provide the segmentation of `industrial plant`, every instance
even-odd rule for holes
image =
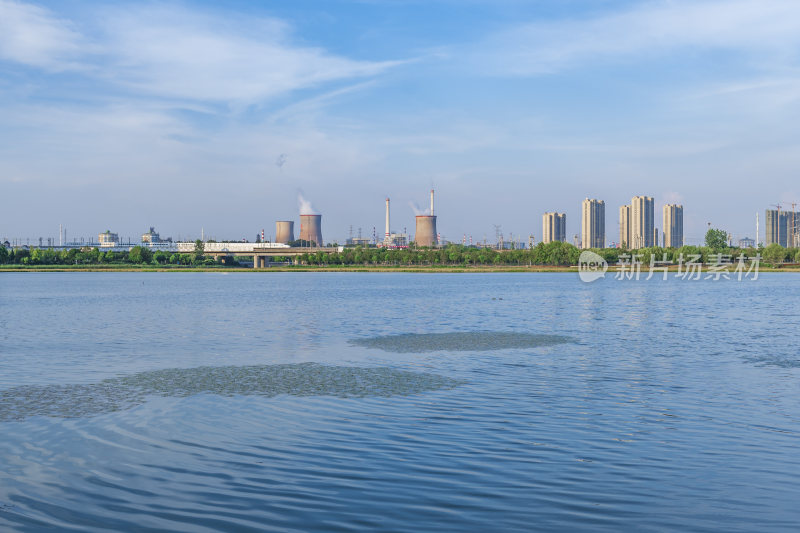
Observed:
[[[613,248],[636,249],[658,246],[676,248],[685,245],[683,205],[670,203],[663,205],[662,232],[655,225],[655,200],[649,196],[634,196],[629,204],[619,207],[618,241],[606,243],[605,204],[603,200],[586,198],[581,205],[581,232],[573,238],[575,246],[581,248]],[[199,240],[206,243],[206,252],[213,254],[233,253],[237,254],[294,247],[332,250],[339,247],[336,240],[326,248],[322,230],[322,217],[302,195],[297,195],[300,227],[299,235],[295,235],[295,220],[276,220],[274,236],[267,236],[262,228],[253,243],[247,240],[218,242],[213,238],[207,238],[201,229]],[[451,244],[438,232],[435,208],[435,191],[430,189],[429,208],[423,210],[410,201],[414,214],[415,225],[413,240],[404,226],[401,232],[392,227],[391,200],[386,196],[384,207],[384,231],[381,239],[373,226],[371,238],[362,236],[362,228],[358,227],[358,236],[354,237],[352,225],[345,245],[352,247],[373,247],[385,249],[432,248]],[[167,238],[162,238],[153,225],[141,235],[141,242],[124,242],[116,232],[107,230],[90,239],[75,239],[71,242],[67,241],[66,228],[59,225],[59,238],[38,238],[38,248],[64,249],[94,247],[107,251],[126,251],[137,245],[155,251],[186,253],[195,250],[196,241]],[[764,213],[765,230],[764,239],[727,235],[728,245],[746,247],[776,244],[790,248],[800,246],[800,212],[795,210],[796,204],[792,204],[792,211],[782,210],[782,205],[776,204]],[[487,248],[491,247],[499,250],[532,248],[537,240],[533,234],[528,235],[526,243],[510,234],[510,239],[505,239],[499,225],[495,225],[496,243],[476,241],[465,233],[460,241],[463,246]],[[550,211],[542,215],[541,243],[567,242],[566,213]],[[6,248],[31,247],[31,240],[6,239]],[[759,235],[760,216],[756,214],[756,235]]]
[[[429,215],[415,215],[416,222],[415,241],[418,246],[429,247],[438,245],[438,239],[436,221],[436,217],[434,213],[434,189],[430,190],[430,210]]]
[[[276,221],[276,225],[275,242],[284,244],[288,244],[294,240],[294,221]],[[263,234],[262,239],[263,241]]]
[[[323,246],[324,241],[322,237],[321,222],[321,215],[317,214],[300,214],[300,240],[303,241],[313,243],[317,246]]]

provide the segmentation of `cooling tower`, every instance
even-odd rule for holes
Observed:
[[[321,215],[304,215],[300,214],[300,239],[302,240],[315,242],[317,246],[324,246],[322,238],[321,227]]]
[[[276,224],[275,242],[280,243],[287,244],[292,241],[294,241],[294,221],[277,221]]]
[[[416,225],[415,242],[417,246],[424,247],[431,247],[438,244],[436,226],[436,216],[420,215],[416,217]]]

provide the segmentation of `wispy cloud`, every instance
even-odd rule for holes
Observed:
[[[141,92],[184,99],[247,103],[259,102],[294,90],[318,86],[326,82],[374,76],[397,63],[361,61],[331,54],[321,48],[295,45],[291,41],[291,29],[279,19],[245,19],[229,15],[227,20],[178,8],[140,9],[111,15],[105,28],[107,43],[110,49],[111,80],[128,86]]]
[[[59,18],[44,8],[11,0],[0,0],[0,61],[7,61],[50,70],[65,70],[77,66],[76,60],[86,44],[82,36],[69,21]]]
[[[0,0],[0,59],[54,71],[72,70],[79,67],[91,73],[92,79],[143,96],[177,99],[185,101],[227,103],[238,105],[257,104],[300,89],[315,88],[333,82],[372,77],[401,62],[397,61],[363,61],[330,53],[322,48],[293,43],[291,27],[279,19],[204,12],[176,6],[107,6],[97,11],[92,18],[83,21],[80,27],[42,7],[10,0]]]
[[[729,50],[758,54],[762,60],[766,52],[770,61],[783,60],[796,56],[800,38],[800,3],[793,0],[676,0],[651,2],[624,10],[586,18],[538,22],[518,26],[491,36],[475,50],[474,55],[488,68],[498,74],[531,75],[550,73],[598,61],[617,61],[670,52],[687,47]]]

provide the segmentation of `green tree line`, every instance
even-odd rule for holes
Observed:
[[[552,242],[547,244],[540,243],[532,249],[498,251],[493,249],[452,245],[442,248],[385,249],[381,248],[349,248],[337,253],[316,252],[303,254],[296,258],[302,265],[389,266],[569,266],[577,264],[581,251],[570,243]],[[137,246],[126,252],[102,251],[96,248],[72,249],[59,251],[43,248],[8,250],[0,245],[0,264],[32,265],[94,265],[115,264],[209,266],[219,264],[212,258],[204,257],[202,243],[191,253],[154,252],[148,248]],[[763,262],[774,265],[785,263],[800,263],[800,249],[783,247],[773,244],[759,250],[689,245],[678,248],[651,247],[632,251],[615,248],[593,249],[611,265],[617,263],[622,254],[635,254],[645,266],[652,260],[678,262],[681,255],[686,262],[691,258],[712,264],[720,253],[735,261],[742,254],[751,258],[760,252]],[[292,261],[291,257],[275,257],[276,261]]]
[[[57,250],[46,248],[34,248],[28,249],[22,248],[10,249],[0,246],[0,264],[29,265],[33,266],[44,265],[101,265],[124,264],[147,265],[180,265],[193,266],[214,265],[218,263],[211,258],[205,257],[201,253],[176,253],[161,251],[153,251],[146,247],[136,246],[128,251],[102,251],[97,248],[89,248],[62,250]]]

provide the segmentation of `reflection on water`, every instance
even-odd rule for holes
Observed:
[[[406,371],[389,368],[373,368],[323,365],[311,363],[250,366],[202,367],[186,369],[164,369],[104,380],[99,383],[16,387],[0,392],[0,421],[19,420],[34,416],[45,416],[71,418],[91,416],[130,408],[143,403],[148,396],[183,397],[204,393],[224,396],[243,395],[275,396],[283,394],[297,396],[375,397],[403,396],[458,386],[461,382],[434,374]]]
[[[382,336],[351,340],[353,344],[392,352],[403,353],[441,351],[480,351],[530,348],[574,342],[572,338],[566,336],[509,332],[473,331],[471,332],[459,332],[424,334],[406,334]]]
[[[667,280],[583,283],[573,274],[427,274],[272,273],[268,275],[188,273],[4,273],[0,275],[0,532],[77,531],[401,531],[796,531],[798,522],[800,408],[798,334],[800,306],[784,304],[800,300],[800,274],[765,274],[755,283]]]

